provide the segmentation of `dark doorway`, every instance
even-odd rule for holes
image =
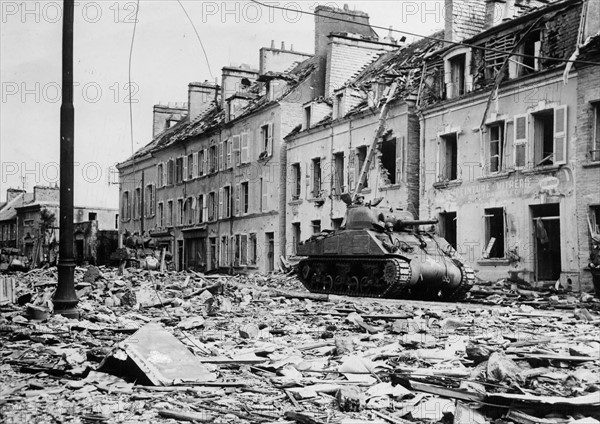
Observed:
[[[180,271],[184,269],[184,249],[183,240],[178,240],[177,243],[177,256],[178,266],[177,270]]]
[[[267,254],[266,263],[266,271],[269,272],[274,271],[274,256],[275,252],[274,245],[274,233],[272,232],[265,233],[266,247]]]
[[[559,279],[561,271],[561,262],[560,221],[559,204],[547,204],[531,206],[531,214],[533,221],[533,229],[535,252],[534,250],[535,278],[536,281],[555,281]]]
[[[457,217],[456,212],[444,212],[440,214],[439,224],[440,228],[440,234],[456,251],[457,245],[457,223],[456,221]]]

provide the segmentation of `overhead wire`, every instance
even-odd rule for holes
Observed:
[[[130,138],[132,154],[132,175],[134,194],[136,187],[136,177],[135,154],[134,131],[133,127],[132,82],[131,74],[132,66],[132,59],[135,37],[137,26],[140,0],[136,0],[136,5],[133,30],[132,35],[128,63],[128,78],[129,110],[130,132]],[[134,203],[134,209],[136,206],[134,201]],[[129,212],[130,208],[126,208]],[[131,199],[127,200],[131,202]]]
[[[510,54],[503,50],[467,43],[447,40],[443,38],[419,34],[403,30],[399,30],[370,24],[341,18],[336,16],[327,16],[328,19],[349,23],[356,25],[398,33],[424,39],[427,39],[457,46],[468,47],[481,50],[504,54]],[[522,53],[511,53],[512,56],[528,58],[534,58],[540,60],[549,60],[568,63],[575,63],[600,66],[600,62],[589,61],[558,58],[553,57],[529,55]],[[256,0],[248,0],[263,7],[280,10],[288,11],[311,16],[321,16],[316,13],[307,11],[269,4]]]
[[[214,79],[210,66],[210,63],[203,43],[195,25],[193,21],[185,8],[180,0],[177,0],[177,1],[191,24],[194,31],[199,42],[205,58],[209,74],[210,74],[211,79]]]

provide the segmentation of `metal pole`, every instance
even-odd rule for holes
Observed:
[[[60,219],[59,261],[58,266],[58,286],[53,300],[55,312],[65,316],[75,318],[79,316],[76,306],[78,302],[74,286],[74,274],[75,262],[73,256],[74,239],[73,230],[73,222],[74,150],[74,118],[73,95],[73,37],[74,15],[74,0],[63,0],[63,34],[62,57],[62,101],[60,113]]]

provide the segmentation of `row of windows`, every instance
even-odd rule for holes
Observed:
[[[166,227],[191,225],[248,214],[251,210],[250,199],[250,183],[246,181],[237,185],[234,191],[233,186],[226,186],[216,191],[180,199],[163,202],[156,202],[155,193],[155,186],[151,184],[147,186],[147,194],[144,199],[145,211],[144,217],[149,218],[156,216],[157,225],[162,228]],[[259,197],[259,203],[255,206],[258,212],[263,212],[267,210],[268,192],[268,183],[261,177],[258,182]],[[129,190],[122,193],[122,207],[121,216],[124,221],[131,219],[132,215]],[[133,219],[141,219],[141,189],[134,189],[133,213]]]
[[[248,132],[243,132],[219,143],[193,153],[163,162],[157,165],[158,188],[180,183],[215,173],[219,171],[231,169],[235,166],[239,166],[250,162],[250,148],[251,142]],[[260,139],[260,155],[257,159],[273,156],[273,123],[261,126]]]
[[[233,236],[222,236],[220,241],[219,260],[219,265],[223,267],[234,266],[255,266],[257,263],[258,253],[257,238],[255,232],[248,235],[244,234],[237,234]]]
[[[309,167],[307,174],[307,197],[317,199],[323,197],[324,182],[330,182],[332,194],[340,195],[353,189],[355,185],[359,183],[358,178],[367,157],[367,146],[360,146],[348,153],[341,152],[334,153],[330,169],[324,169],[324,158],[318,157],[303,165]],[[385,172],[383,185],[395,184],[403,177],[404,165],[403,143],[398,146],[395,138],[383,140],[379,147],[381,167]],[[292,163],[290,167],[291,191],[291,200],[299,200],[302,194],[302,163]],[[368,173],[363,184],[364,188],[368,187]],[[349,166],[346,170],[346,162],[349,162]]]
[[[501,121],[488,124],[485,130],[486,145],[484,146],[485,162],[484,174],[493,174],[510,168],[506,161],[507,155],[507,136],[509,125],[513,125],[512,152],[512,166],[517,169],[563,164],[567,162],[567,106],[559,106],[527,114],[514,116],[512,123]],[[460,137],[458,131],[439,136],[438,161],[439,166],[438,181],[451,181],[461,178],[459,166],[459,145]]]

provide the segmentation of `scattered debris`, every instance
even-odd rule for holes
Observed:
[[[595,297],[560,292],[552,288],[544,292],[506,282],[476,285],[469,301],[461,304],[367,299],[305,293],[294,276],[281,274],[233,276],[127,268],[92,267],[75,269],[81,319],[73,322],[50,313],[57,272],[55,268],[38,269],[10,276],[13,301],[0,305],[0,415],[10,422],[38,422],[49,418],[61,422],[113,422],[310,423],[369,424],[398,423],[597,423],[600,418],[600,302]]]

